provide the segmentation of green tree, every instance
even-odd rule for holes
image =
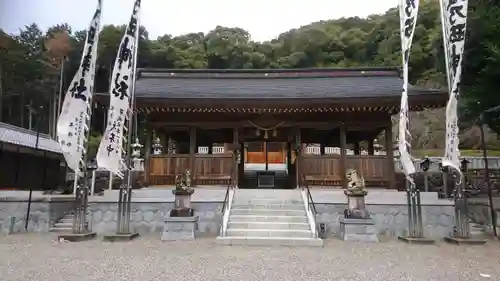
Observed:
[[[153,40],[149,40],[147,30],[141,26],[138,59],[138,67],[173,68],[207,68],[214,69],[237,68],[294,68],[317,67],[372,66],[399,66],[402,61],[401,54],[399,10],[394,8],[381,15],[373,15],[366,18],[355,17],[321,21],[286,31],[269,42],[252,42],[250,33],[242,28],[217,26],[207,33],[197,32],[176,36],[166,34]],[[54,25],[44,33],[35,23],[27,26],[16,36],[0,33],[0,98],[3,104],[0,116],[18,125],[27,126],[29,117],[24,105],[35,102],[47,104],[55,90],[54,69],[59,69],[62,56],[66,55],[64,83],[66,87],[79,66],[86,33],[84,30],[74,32],[68,24]],[[476,132],[468,129],[477,115],[485,109],[500,104],[500,96],[496,93],[500,85],[500,40],[497,36],[500,32],[500,7],[489,0],[476,0],[469,3],[469,15],[460,104],[461,122],[463,129],[463,146],[477,146]],[[446,89],[444,53],[438,1],[426,0],[421,2],[410,58],[410,83],[426,87]],[[98,64],[96,87],[98,92],[108,92],[111,73],[118,47],[125,30],[125,26],[106,25],[101,28],[98,50]],[[434,110],[412,114],[412,128],[415,146],[437,147],[444,144],[443,110]],[[500,118],[489,117],[489,127],[500,133]]]

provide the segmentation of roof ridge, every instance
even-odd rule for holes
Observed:
[[[345,71],[338,70],[334,71],[324,71],[322,70],[317,72],[313,71],[301,72],[267,72],[263,71],[259,72],[227,72],[223,73],[213,72],[177,72],[157,71],[145,72],[147,71],[138,72],[138,79],[156,78],[171,79],[241,79],[268,79],[272,80],[281,79],[310,79],[314,78],[319,79],[348,78],[346,77],[396,77],[401,78],[398,71],[394,70],[351,70]]]
[[[138,68],[138,72],[148,72],[167,73],[171,72],[178,73],[273,73],[308,72],[323,72],[346,71],[400,71],[402,67],[396,66],[361,66],[357,67],[331,67],[327,68],[315,67],[307,68],[265,69],[236,69],[232,68],[228,69],[190,69],[168,68]]]

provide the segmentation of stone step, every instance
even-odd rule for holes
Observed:
[[[227,229],[226,235],[230,237],[298,237],[311,238],[313,233],[309,230],[305,230],[283,229]]]
[[[53,228],[49,228],[49,232],[54,232],[63,233],[61,232],[67,233],[72,232],[72,228],[71,227],[67,228],[69,227],[51,227]]]
[[[263,199],[249,198],[234,198],[233,203],[233,204],[238,205],[238,204],[251,205],[267,205],[271,204],[276,205],[284,205],[288,204],[293,205],[302,205],[303,207],[303,202],[301,198],[299,197],[296,199],[269,199],[261,198]]]
[[[264,215],[234,215],[231,210],[229,221],[230,222],[279,222],[301,223],[305,223],[309,222],[307,216],[303,215],[294,216],[280,215],[272,215],[268,216]]]
[[[323,247],[323,240],[318,238],[318,239],[311,238],[293,237],[226,237],[222,237],[218,236],[216,240],[217,243],[221,245],[240,245],[263,246],[294,246],[317,247]]]
[[[260,210],[265,209],[280,210],[284,209],[293,210],[305,210],[304,204],[254,204],[233,204],[232,207],[234,209],[256,209]]]
[[[67,218],[65,217],[61,219],[57,222],[64,223],[73,223],[73,218]]]
[[[281,229],[304,230],[310,230],[310,226],[309,223],[300,223],[278,222],[248,222],[230,221],[228,225],[228,229]]]
[[[473,237],[478,237],[482,238],[486,237],[490,237],[493,235],[493,231],[492,227],[488,225],[472,224],[470,226],[470,235]],[[500,233],[500,227],[497,227],[497,233]]]
[[[306,214],[305,210],[282,209],[242,209],[232,208],[230,212],[231,215],[251,215],[272,216],[302,216],[306,215]]]
[[[71,222],[58,222],[54,224],[54,227],[57,228],[72,228],[73,224],[72,220]]]

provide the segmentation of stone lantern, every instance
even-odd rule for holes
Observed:
[[[136,137],[135,143],[131,144],[132,152],[131,151],[132,164],[132,168],[135,170],[143,170],[143,166],[142,164],[143,159],[139,158],[141,157],[141,150],[144,146],[139,143],[139,139],[137,138]]]

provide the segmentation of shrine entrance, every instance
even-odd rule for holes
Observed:
[[[247,139],[239,144],[241,145],[240,151],[243,151],[238,167],[240,175],[238,184],[239,188],[245,188],[250,189],[254,188],[263,189],[291,189],[297,187],[296,174],[295,154],[292,150],[292,143],[289,141],[284,141],[274,138],[261,139],[257,138],[253,139]]]

